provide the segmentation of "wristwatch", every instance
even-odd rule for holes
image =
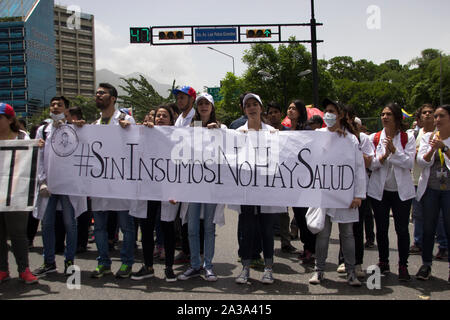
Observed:
[[[449,147],[448,146],[444,146],[444,148],[442,148],[442,152],[445,153],[449,150]]]

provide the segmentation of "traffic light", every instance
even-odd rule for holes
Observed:
[[[163,31],[159,32],[159,40],[173,40],[184,39],[184,31]]]
[[[271,33],[271,29],[250,29],[246,31],[247,38],[267,38],[271,37],[272,31]]]

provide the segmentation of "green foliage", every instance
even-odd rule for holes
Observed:
[[[123,106],[133,109],[133,113],[134,117],[137,122],[142,122],[144,119],[146,114],[153,108],[155,108],[161,104],[166,100],[158,94],[147,80],[146,78],[141,75],[139,79],[133,78],[128,79],[122,78],[126,82],[126,86],[119,86],[126,91],[127,95],[122,96],[118,97],[123,101]]]
[[[220,93],[222,95],[223,99],[215,104],[217,118],[221,120],[220,121],[228,126],[236,119],[240,117],[242,112],[239,103],[239,97],[244,91],[243,80],[237,77],[233,73],[227,72],[225,79],[221,80],[222,85]]]

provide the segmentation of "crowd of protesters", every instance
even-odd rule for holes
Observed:
[[[405,124],[401,107],[393,102],[379,108],[383,128],[380,132],[368,133],[352,108],[326,98],[320,107],[324,112],[323,116],[316,115],[308,119],[307,106],[300,100],[293,100],[287,107],[288,124],[284,125],[282,109],[275,101],[265,104],[257,94],[249,92],[242,94],[239,101],[243,116],[232,123],[228,128],[218,120],[214,98],[206,93],[198,94],[192,87],[186,86],[172,91],[177,102],[151,108],[142,124],[137,124],[127,109],[117,109],[117,90],[107,82],[98,86],[95,97],[101,116],[93,125],[115,125],[124,128],[135,125],[144,125],[150,130],[156,126],[169,126],[180,127],[199,126],[213,130],[237,130],[245,134],[250,130],[310,130],[328,132],[332,137],[331,142],[346,138],[353,145],[356,159],[354,197],[348,209],[318,208],[325,217],[324,228],[316,234],[309,230],[306,215],[311,208],[303,207],[292,208],[294,219],[290,224],[289,208],[247,205],[227,206],[239,213],[237,234],[238,254],[243,269],[236,279],[237,284],[248,283],[251,268],[261,267],[264,271],[261,282],[268,285],[274,283],[274,235],[280,234],[282,252],[298,255],[300,263],[315,265],[315,271],[309,281],[312,285],[321,283],[324,278],[332,223],[339,225],[340,252],[337,272],[346,273],[349,286],[359,286],[366,275],[363,269],[364,249],[378,247],[380,272],[387,275],[391,270],[388,233],[391,213],[397,234],[398,268],[398,281],[409,281],[408,258],[410,254],[422,254],[423,265],[416,272],[416,279],[425,280],[430,278],[436,237],[439,245],[435,259],[448,258],[450,271],[450,258],[447,251],[450,230],[450,105],[435,107],[427,103],[417,110],[415,123],[410,130]],[[114,249],[121,229],[123,239],[120,255],[121,263],[115,273],[116,277],[140,281],[154,276],[153,261],[155,257],[165,261],[165,278],[168,283],[203,276],[206,281],[217,281],[221,277],[214,272],[215,228],[224,224],[224,204],[181,203],[174,199],[159,201],[142,201],[61,195],[50,192],[47,186],[48,152],[45,142],[60,125],[71,124],[79,128],[87,124],[79,107],[71,107],[65,97],[53,97],[50,106],[50,120],[32,129],[29,135],[20,124],[12,107],[0,102],[0,140],[20,140],[33,138],[39,140],[39,162],[36,205],[34,212],[0,212],[0,283],[10,279],[7,239],[11,240],[11,248],[17,263],[19,278],[28,284],[37,283],[39,278],[57,271],[55,253],[64,252],[64,274],[69,276],[77,254],[86,251],[88,241],[95,242],[98,252],[98,264],[91,274],[91,278],[100,278],[112,273],[112,262],[108,254]],[[43,247],[43,265],[31,272],[28,261],[28,251],[31,246],[41,220]],[[144,264],[133,272],[135,248],[140,228]],[[188,265],[185,272],[175,276],[172,265],[182,263]],[[299,236],[304,250],[293,247],[291,240]],[[412,247],[409,226],[411,215],[414,222]],[[175,256],[176,247],[182,250]]]

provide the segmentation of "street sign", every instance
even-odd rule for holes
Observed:
[[[213,95],[214,101],[216,103],[224,98],[220,95],[220,87],[210,87],[212,88],[208,88],[207,91],[212,97]]]
[[[236,26],[231,28],[201,28],[195,29],[195,37],[194,42],[204,42],[227,41],[237,41],[238,32]]]

